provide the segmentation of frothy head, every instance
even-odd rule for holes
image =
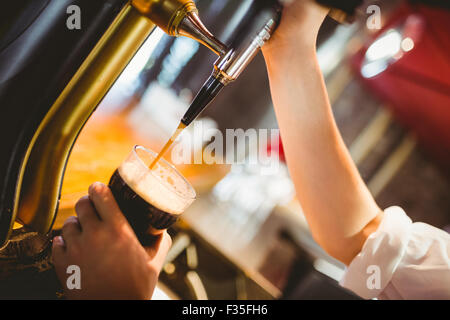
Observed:
[[[148,167],[156,157],[154,153],[140,146],[136,146],[130,155],[121,165],[118,170],[120,175],[130,188],[146,201],[159,209],[168,213],[178,215],[182,214],[185,210],[195,199],[196,194],[193,188],[175,168],[163,159],[159,161],[151,171]]]

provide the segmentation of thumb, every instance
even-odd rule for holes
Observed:
[[[165,230],[164,232],[155,243],[155,244],[149,247],[144,247],[149,256],[151,260],[151,265],[157,269],[157,270],[161,270],[164,264],[166,257],[171,246],[172,242],[170,235]]]

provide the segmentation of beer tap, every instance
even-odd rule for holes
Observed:
[[[259,0],[252,3],[248,11],[248,16],[245,23],[237,30],[226,52],[220,56],[214,65],[212,74],[206,81],[186,112],[181,121],[183,125],[188,126],[209,104],[225,86],[237,79],[250,63],[262,47],[270,38],[276,29],[280,20],[282,7],[278,0]]]
[[[194,99],[181,121],[184,126],[188,126],[214,99],[225,86],[237,79],[250,63],[262,47],[271,37],[275,31],[280,21],[283,5],[294,0],[257,0],[252,3],[245,23],[238,29],[232,42],[225,53],[222,53],[217,61],[215,62],[212,74],[204,84]],[[330,8],[329,16],[340,22],[351,22],[357,8],[364,0],[354,0],[346,2],[342,2],[337,0],[316,0],[317,3]]]

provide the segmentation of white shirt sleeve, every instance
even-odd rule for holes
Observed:
[[[369,236],[360,252],[349,265],[339,284],[366,299],[378,298],[383,299],[450,299],[450,234],[442,230],[423,223],[413,223],[400,207],[392,207],[385,210],[384,216],[376,232]]]

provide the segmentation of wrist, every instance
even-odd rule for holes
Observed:
[[[271,46],[264,46],[262,49],[265,58],[270,60],[277,61],[281,61],[281,59],[291,58],[301,56],[307,56],[311,57],[315,56],[316,52],[316,48],[315,44],[299,45],[301,44],[288,44],[290,45],[278,46],[277,47]]]
[[[273,76],[289,72],[295,64],[295,68],[302,68],[315,64],[316,58],[316,49],[315,44],[305,45],[295,45],[291,44],[290,46],[268,47],[267,48],[263,47],[263,55],[270,75]]]
[[[275,61],[279,61],[282,59],[291,58],[300,55],[305,55],[314,56],[316,52],[316,46],[315,39],[308,41],[291,41],[287,43],[282,43],[276,42],[272,43],[270,42],[262,47],[262,51],[266,60]]]

